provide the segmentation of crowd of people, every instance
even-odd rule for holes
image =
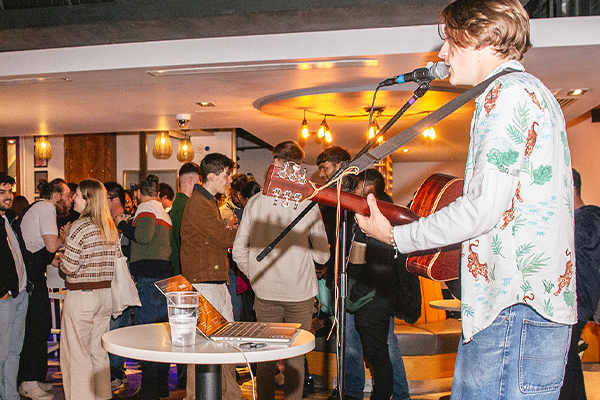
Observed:
[[[11,252],[10,282],[5,295],[14,297],[14,311],[10,316],[10,354],[3,367],[4,398],[52,399],[51,386],[47,381],[48,361],[46,345],[51,326],[50,307],[45,272],[49,264],[60,269],[66,280],[66,292],[61,321],[61,366],[65,399],[108,398],[127,384],[125,360],[102,350],[100,337],[107,331],[130,325],[168,321],[166,300],[153,283],[180,273],[229,320],[277,322],[299,322],[303,329],[310,330],[315,312],[315,299],[319,292],[315,267],[329,269],[331,233],[335,219],[322,218],[320,208],[313,208],[263,263],[256,263],[256,254],[295,218],[307,204],[293,211],[272,205],[274,201],[261,193],[260,183],[244,174],[232,174],[237,164],[223,154],[211,153],[199,164],[187,162],[179,169],[179,192],[175,195],[167,184],[150,175],[129,192],[116,182],[104,182],[88,179],[71,186],[61,179],[40,183],[40,199],[15,211],[12,207],[12,178],[2,173],[4,219],[8,248]],[[274,398],[275,375],[284,376],[285,398],[300,399],[305,395],[306,360],[301,356],[279,363],[260,363],[257,369],[257,391],[260,399]],[[126,255],[130,272],[136,283],[141,305],[127,310],[117,317],[111,317],[110,288],[116,257]],[[154,399],[168,396],[169,364],[142,362],[141,387],[131,398]],[[273,149],[273,164],[282,168],[287,163],[302,164],[305,154],[296,142],[285,141]],[[242,398],[234,366],[222,368],[223,398],[233,400]],[[391,359],[399,363],[397,382],[406,399],[408,390],[396,341],[390,348]],[[380,371],[378,362],[372,362],[376,369],[376,390],[384,386],[391,394],[391,370],[386,367]],[[188,373],[186,365],[178,365],[178,386],[194,390],[194,372]],[[383,341],[393,336],[393,310],[386,306]],[[370,169],[367,187],[369,192],[374,184],[381,195],[382,175]],[[359,391],[364,387],[363,355],[360,351],[348,370],[363,371]],[[333,146],[322,153],[319,164],[332,153],[341,153],[349,160],[348,151]],[[364,334],[356,344],[366,346],[380,339]],[[367,357],[377,361],[380,356],[364,352]],[[386,377],[380,385],[379,375]]]
[[[476,101],[463,195],[446,208],[410,224],[393,227],[377,207],[376,200],[393,201],[384,190],[383,177],[373,168],[339,182],[343,190],[367,197],[371,216],[347,215],[346,247],[338,242],[336,209],[328,206],[312,207],[261,263],[255,258],[308,204],[282,209],[260,191],[260,185],[245,174],[233,174],[237,164],[224,154],[210,153],[198,164],[189,161],[180,168],[178,192],[151,174],[129,192],[117,183],[87,179],[71,187],[62,178],[40,183],[40,199],[29,206],[12,200],[13,178],[0,172],[2,278],[0,309],[0,398],[14,400],[22,396],[38,400],[53,399],[47,379],[48,365],[46,342],[51,331],[50,308],[45,273],[49,263],[60,269],[67,279],[61,325],[61,366],[65,399],[107,399],[128,381],[123,359],[103,351],[99,337],[108,330],[130,325],[168,321],[166,299],[153,283],[180,273],[228,320],[299,323],[303,329],[316,331],[328,322],[326,311],[332,312],[336,252],[348,248],[349,293],[346,319],[346,384],[331,397],[351,400],[363,398],[365,358],[372,367],[373,385],[372,400],[401,400],[411,398],[394,330],[394,316],[414,323],[420,314],[419,280],[401,267],[404,254],[462,242],[461,287],[463,336],[458,348],[451,399],[586,398],[577,347],[582,328],[595,311],[600,295],[599,207],[585,206],[581,198],[581,177],[572,169],[561,110],[550,91],[535,77],[525,72],[521,60],[529,45],[529,17],[517,0],[457,0],[445,8],[440,17],[440,33],[445,41],[439,55],[450,68],[450,84],[474,86],[503,69],[512,72],[496,79]],[[307,365],[302,356],[286,360],[283,366],[262,362],[257,369],[257,391],[259,400],[274,400],[276,372],[284,371],[284,399],[302,399]],[[126,255],[142,304],[112,319],[109,288],[117,255]],[[131,398],[155,400],[169,395],[167,364],[143,362],[141,387]],[[348,151],[334,145],[317,157],[320,178],[329,181],[352,159]],[[304,152],[296,142],[285,141],[273,147],[272,162],[278,167],[304,162]],[[222,399],[241,399],[234,366],[222,367]],[[193,389],[193,374],[184,365],[178,366],[178,386]],[[315,298],[326,312],[315,317]]]

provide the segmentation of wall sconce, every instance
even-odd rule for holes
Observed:
[[[153,154],[156,159],[169,159],[172,153],[172,149],[171,140],[169,134],[165,131],[161,131],[163,132],[158,132],[156,136],[153,150]]]
[[[35,141],[35,151],[34,149],[35,158],[45,160],[49,160],[52,156],[52,149],[49,141],[46,136],[38,136]]]
[[[183,162],[181,163],[189,162],[193,161],[194,157],[193,147],[191,141],[184,132],[184,138],[179,141],[177,156],[178,161]]]

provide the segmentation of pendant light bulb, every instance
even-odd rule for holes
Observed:
[[[306,110],[304,110],[304,117],[301,128],[301,138],[303,139],[307,139],[310,135],[308,128],[308,122],[307,122],[305,114],[306,114]]]

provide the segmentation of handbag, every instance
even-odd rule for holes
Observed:
[[[113,278],[111,284],[112,312],[112,317],[117,318],[128,306],[141,306],[141,304],[136,286],[132,278],[127,265],[127,259],[122,253],[120,247],[120,243],[117,243],[118,249],[114,269]]]

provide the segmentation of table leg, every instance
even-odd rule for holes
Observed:
[[[195,384],[196,400],[221,400],[221,365],[195,365],[195,377],[196,379]]]

